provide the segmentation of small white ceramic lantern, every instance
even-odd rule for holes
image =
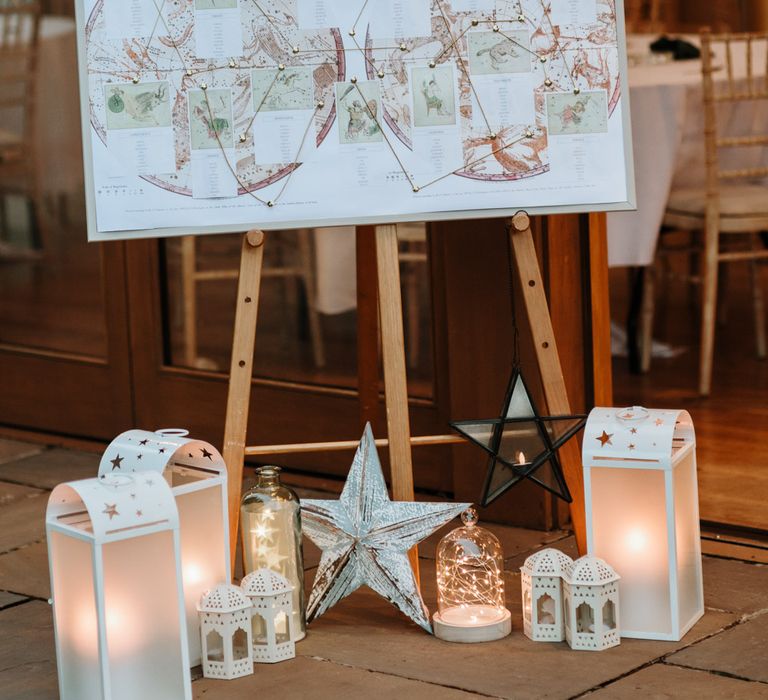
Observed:
[[[49,499],[46,522],[60,697],[64,700],[135,700],[139,698],[191,698],[191,690],[182,579],[177,508],[171,490],[163,479],[153,474],[118,475],[63,484],[54,489]]]
[[[101,459],[99,475],[146,473],[157,473],[172,487],[178,508],[180,524],[182,564],[189,644],[190,663],[193,667],[201,662],[201,651],[197,605],[202,594],[223,581],[230,582],[229,536],[226,467],[220,453],[208,443],[187,438],[187,432],[182,430],[165,430],[154,433],[140,430],[131,430],[120,435],[109,446]]]
[[[544,549],[527,558],[521,570],[521,579],[524,631],[525,635],[535,642],[561,642],[565,640],[565,623],[563,611],[563,577],[567,569],[573,564],[573,560],[567,555],[557,549]]]
[[[290,659],[295,657],[295,643],[297,632],[293,614],[293,585],[284,577],[270,569],[261,569],[247,575],[241,582],[241,587],[252,603],[252,620],[254,661],[258,663],[274,663]]]
[[[478,515],[473,507],[462,513],[463,526],[453,530],[442,538],[437,548],[436,563],[439,611],[432,617],[435,636],[446,641],[470,643],[493,641],[506,637],[511,631],[511,615],[505,606],[504,570],[502,547],[497,537],[487,530],[477,525]]]
[[[619,576],[610,565],[601,559],[591,556],[586,556],[577,560],[567,567],[563,577],[565,629],[566,640],[572,649],[598,651],[604,650],[620,644],[619,624]]]
[[[629,409],[597,408],[590,415],[585,434],[583,451],[588,547],[590,553],[610,561],[621,577],[621,635],[625,637],[677,641],[700,619],[704,610],[694,423],[687,412],[674,410],[650,410],[637,407]]]
[[[253,670],[252,625],[251,602],[240,587],[229,584],[221,584],[203,595],[198,606],[201,634],[203,675],[208,678],[213,678],[229,680],[252,674]]]

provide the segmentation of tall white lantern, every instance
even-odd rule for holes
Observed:
[[[525,635],[534,641],[547,642],[561,642],[565,640],[565,623],[563,613],[563,583],[562,578],[565,572],[573,563],[572,558],[557,549],[544,549],[528,557],[521,568],[521,587]]]
[[[625,637],[677,641],[700,619],[704,610],[694,423],[687,412],[674,410],[652,410],[636,407],[631,409],[595,408],[586,426],[583,451],[588,545],[589,552],[610,562],[621,577],[621,635]]]
[[[201,646],[197,605],[203,593],[220,583],[230,581],[229,537],[226,466],[219,452],[208,443],[187,438],[187,432],[182,430],[166,430],[155,432],[132,430],[119,435],[105,451],[99,466],[99,475],[147,473],[158,473],[172,488],[179,514],[183,579],[189,644],[190,664],[196,667],[201,661]]]
[[[56,486],[49,499],[46,524],[58,668],[59,689],[61,700],[135,700],[139,698],[169,698],[191,700],[191,689],[180,556],[178,514],[171,488],[154,474],[114,475]]]

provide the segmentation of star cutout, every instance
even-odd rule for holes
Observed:
[[[142,446],[144,446],[148,444],[148,439],[143,439],[145,440],[142,440],[138,443]]]
[[[116,469],[121,469],[121,467],[122,463],[125,459],[118,454],[114,459],[109,462],[112,464],[112,468],[113,472]]]
[[[658,427],[660,427],[664,425],[664,421],[662,419],[658,419],[655,421],[655,425]]]
[[[141,460],[143,457],[142,453],[137,455],[137,460]]]
[[[213,453],[209,452],[206,448],[202,448],[202,454],[203,458],[208,458],[211,462],[212,460]]]
[[[637,434],[637,428],[631,428],[630,431],[631,434]]]
[[[629,449],[630,451],[634,451],[636,449],[636,445],[634,444],[629,444]]]
[[[307,620],[312,621],[363,585],[367,585],[431,634],[429,613],[421,597],[408,557],[409,550],[442,526],[468,508],[470,504],[394,502],[389,498],[371,428],[369,423],[366,428],[339,500],[301,500],[303,531],[323,552],[307,607]]]
[[[613,434],[607,434],[606,431],[603,431],[601,436],[594,438],[601,443],[601,447],[605,447],[605,445],[613,445],[611,439],[613,436]]]
[[[571,502],[572,498],[557,456],[557,450],[580,431],[586,423],[586,416],[580,415],[566,416],[541,416],[536,409],[531,395],[519,367],[515,367],[511,378],[500,417],[499,419],[455,422],[450,425],[466,438],[486,451],[490,456],[480,505],[486,506],[493,502],[509,489],[524,479],[528,479],[567,502]]]
[[[142,517],[143,515],[143,511],[141,510],[137,510],[136,513],[137,517]]]
[[[105,509],[102,513],[109,516],[110,522],[115,516],[119,516],[119,511],[118,513],[116,504],[109,505],[105,503]]]
[[[166,450],[164,449],[166,448],[160,448],[159,451],[160,454],[164,454]]]

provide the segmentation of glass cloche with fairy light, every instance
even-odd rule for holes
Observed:
[[[511,616],[505,605],[503,554],[500,542],[491,532],[477,525],[478,515],[473,507],[462,513],[463,526],[447,534],[438,545],[436,561],[439,611],[433,617],[434,632],[437,637],[446,641],[467,643],[493,641],[508,636],[511,630]]]

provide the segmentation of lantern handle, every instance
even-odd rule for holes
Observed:
[[[648,419],[650,416],[650,411],[643,407],[635,406],[619,410],[616,415],[617,420],[624,422],[638,423]]]
[[[177,437],[184,438],[189,436],[189,431],[184,429],[171,428],[169,429],[160,429],[154,432],[159,435],[165,437]]]

